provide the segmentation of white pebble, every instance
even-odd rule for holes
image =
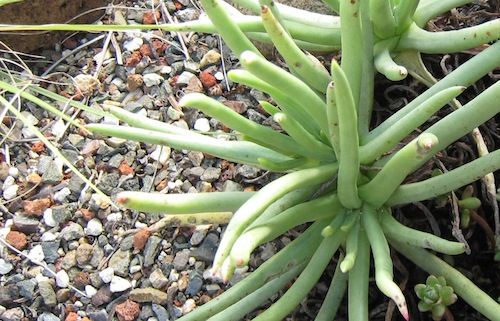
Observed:
[[[143,39],[141,38],[135,38],[128,40],[123,43],[123,48],[128,51],[134,51],[139,49],[143,44]]]
[[[136,221],[134,225],[135,228],[140,229],[144,228],[148,226],[148,224],[140,222],[141,221]]]
[[[182,314],[184,315],[192,311],[196,307],[196,303],[195,303],[194,299],[188,299],[184,304],[182,307]]]
[[[111,267],[109,267],[99,272],[98,274],[102,281],[107,284],[107,283],[111,282],[112,279],[114,275],[114,269]]]
[[[20,172],[18,168],[14,167],[10,167],[8,171],[8,173],[11,177],[16,178],[19,176],[19,172]]]
[[[12,185],[3,191],[3,198],[6,200],[10,200],[16,197],[19,187],[18,185]]]
[[[127,280],[123,278],[117,276],[113,276],[110,285],[110,290],[112,293],[121,292],[122,292],[131,288],[132,286],[132,284]]]
[[[33,262],[42,262],[44,259],[45,258],[43,250],[41,245],[40,244],[35,246],[29,251],[28,255],[28,259]]]
[[[121,220],[122,218],[122,214],[118,212],[119,213],[113,213],[108,215],[106,218],[108,222],[117,222]]]
[[[4,181],[3,185],[2,186],[2,190],[4,191],[15,184],[15,178],[11,176],[7,176],[7,177]]]
[[[61,119],[58,120],[54,122],[51,128],[51,132],[55,137],[59,138],[63,137],[67,129],[65,122]]]
[[[92,218],[87,224],[86,230],[86,235],[89,236],[98,236],[102,233],[103,229],[103,227],[101,221],[97,218]]]
[[[210,131],[210,124],[208,119],[206,118],[200,118],[196,120],[194,125],[194,129],[202,132],[206,132]]]
[[[131,266],[130,269],[130,273],[137,273],[137,272],[141,271],[141,266],[139,265],[133,265],[135,266]]]
[[[66,271],[65,270],[61,270],[56,273],[56,282],[57,286],[61,288],[65,288],[68,286],[69,282],[69,277]]]
[[[85,288],[85,292],[87,296],[87,297],[91,298],[97,293],[97,289],[90,285],[86,285]]]
[[[169,277],[169,281],[173,282],[178,281],[179,277],[179,273],[174,269],[173,268],[170,272]]]
[[[59,234],[59,233],[46,232],[41,235],[40,241],[45,242],[53,241],[56,240]]]
[[[43,218],[46,225],[50,227],[54,227],[58,225],[58,224],[54,219],[53,212],[51,208],[47,208],[43,213]]]
[[[153,73],[143,74],[143,81],[147,88],[148,87],[152,87],[152,86],[161,84],[164,80],[165,79],[161,76],[157,74]]]
[[[221,72],[219,71],[215,73],[214,76],[218,81],[220,81],[224,80],[224,74]]]
[[[172,71],[172,67],[170,66],[163,66],[160,70],[159,72],[162,74],[170,74]]]
[[[35,276],[35,280],[39,283],[41,282],[45,282],[49,280],[49,278],[40,273]]]
[[[150,154],[150,157],[154,160],[158,161],[160,164],[165,165],[167,164],[168,160],[170,157],[171,152],[171,148],[167,146],[163,146],[157,145],[156,149]]]
[[[71,190],[67,187],[66,187],[55,193],[53,197],[55,201],[59,203],[63,203],[70,194],[71,196]]]

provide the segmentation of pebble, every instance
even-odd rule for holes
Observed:
[[[15,215],[13,221],[13,228],[14,226],[17,231],[27,234],[33,234],[39,231],[39,220],[35,218],[19,215]]]
[[[125,41],[122,45],[124,49],[131,52],[137,50],[142,46],[144,42],[142,38],[137,37],[129,40]]]
[[[60,318],[59,318],[53,314],[49,312],[45,311],[38,316],[37,321],[60,321]]]
[[[199,225],[197,226],[196,226],[194,231],[189,241],[189,242],[191,245],[195,246],[201,243],[207,234],[210,227],[210,225]]]
[[[143,74],[143,80],[144,84],[146,87],[150,87],[161,84],[164,80],[165,79],[161,76],[157,74],[153,73]]]
[[[57,299],[56,294],[52,286],[49,281],[43,281],[38,283],[38,289],[41,296],[45,304],[46,305],[50,307],[55,306],[57,303]]]
[[[93,246],[87,243],[84,243],[79,246],[78,247],[76,251],[76,256],[77,264],[79,265],[83,265],[89,262],[93,255]]]
[[[54,192],[53,200],[59,203],[63,203],[70,194],[71,196],[71,190],[67,187],[66,187],[55,193]]]
[[[158,321],[161,320],[169,320],[169,315],[167,309],[161,305],[153,303],[151,306],[155,316]]]
[[[80,224],[74,223],[73,223],[63,228],[60,234],[61,238],[62,238],[67,241],[75,240],[84,237],[85,234],[83,228]]]
[[[173,265],[176,270],[183,270],[186,268],[188,261],[190,252],[187,248],[183,250],[176,253],[173,261]]]
[[[64,288],[68,287],[69,281],[69,277],[66,271],[65,270],[61,270],[56,273],[56,282],[57,286],[61,288]]]
[[[5,275],[9,273],[13,269],[13,265],[9,262],[2,258],[0,258],[0,275]]]
[[[171,148],[167,146],[164,146],[158,145],[154,151],[150,154],[150,157],[158,162],[163,165],[166,165],[170,157],[171,153]]]
[[[43,219],[46,225],[50,227],[54,227],[59,224],[58,223],[54,218],[53,212],[52,208],[49,208],[45,210],[43,214]]]
[[[17,185],[13,185],[8,187],[3,191],[3,198],[8,201],[14,199],[18,194],[19,186]]]
[[[41,262],[43,261],[45,257],[42,246],[39,244],[32,247],[27,256],[29,260],[30,260],[33,262]]]
[[[110,283],[114,274],[114,269],[110,267],[107,268],[99,272],[98,274],[101,279],[104,283]]]
[[[121,277],[115,275],[115,276],[112,277],[109,288],[112,293],[121,292],[122,292],[131,288],[132,288],[132,283],[128,280]]]
[[[87,236],[98,236],[102,234],[103,230],[103,226],[101,220],[100,220],[97,218],[92,218],[87,224],[87,228],[86,226],[85,232]]]
[[[5,321],[22,321],[24,317],[25,316],[24,311],[21,307],[16,307],[14,308],[8,309],[3,312],[0,317],[0,320]]]
[[[165,292],[149,287],[145,288],[137,288],[130,291],[129,296],[130,299],[136,302],[142,303],[149,302],[161,305],[163,306],[167,304],[168,300],[168,296]]]
[[[149,267],[153,265],[155,259],[159,252],[161,243],[163,239],[157,236],[151,236],[148,240],[143,251],[144,259],[143,266],[145,267]]]
[[[131,258],[130,251],[123,251],[125,250],[118,249],[111,257],[108,264],[108,267],[112,268],[114,272],[114,274],[124,277],[128,276],[129,267]]]
[[[198,118],[195,122],[194,126],[193,126],[195,130],[197,130],[201,132],[209,132],[211,128],[210,129],[210,124],[208,119],[206,118]]]
[[[48,263],[55,263],[55,262],[59,257],[59,253],[58,253],[60,242],[59,240],[49,241],[51,240],[42,240],[41,246],[45,257],[45,262]],[[43,233],[46,234],[48,233]]]
[[[97,293],[97,289],[90,285],[86,285],[85,288],[85,292],[87,296],[87,297],[91,298]]]
[[[149,278],[149,282],[150,280],[152,286],[157,289],[160,289],[166,286],[169,282],[168,278],[164,275],[161,269],[156,269],[150,274]]]
[[[68,270],[77,264],[76,257],[76,251],[74,250],[70,251],[68,251],[61,261],[61,268]]]

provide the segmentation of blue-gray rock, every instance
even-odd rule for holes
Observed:
[[[189,296],[193,296],[197,294],[201,289],[203,285],[203,280],[197,273],[193,273],[193,276],[190,276],[190,279],[187,287],[185,291],[185,294]]]
[[[17,284],[19,291],[19,295],[29,300],[33,298],[34,291],[36,284],[36,282],[32,279],[29,279],[18,282]]]
[[[87,312],[87,315],[91,320],[96,321],[107,321],[108,319],[108,315],[107,311],[103,309],[95,312]]]
[[[155,315],[158,320],[169,320],[170,317],[166,309],[161,305],[153,303],[152,305],[152,309]]]
[[[55,263],[55,262],[59,257],[58,249],[59,249],[60,244],[60,240],[54,240],[56,241],[52,241],[42,242],[41,244],[43,252],[45,257],[45,261],[48,263]]]
[[[151,236],[148,240],[146,244],[143,252],[144,254],[144,261],[143,263],[144,267],[148,267],[152,266],[158,253],[160,249],[160,245],[163,239],[157,236]]]
[[[213,233],[209,233],[205,238],[202,244],[198,247],[191,250],[190,255],[196,259],[197,261],[212,262],[216,252],[219,239],[217,235]]]
[[[76,240],[77,240],[85,236],[84,230],[82,226],[80,224],[74,223],[63,228],[60,234],[60,237],[67,241]]]
[[[110,173],[104,176],[104,177],[98,185],[98,188],[107,195],[111,195],[112,192],[118,185],[120,175],[117,173]]]
[[[150,304],[142,304],[141,306],[141,310],[137,318],[137,320],[149,320],[149,318],[153,318],[155,315],[152,308]],[[159,318],[158,321],[160,320]],[[167,320],[169,319],[164,319]]]

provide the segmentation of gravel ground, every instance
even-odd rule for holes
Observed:
[[[152,234],[147,228],[159,220],[162,216],[117,209],[87,188],[82,180],[72,173],[36,139],[22,122],[5,118],[1,128],[9,136],[2,141],[0,156],[0,186],[2,190],[0,222],[1,249],[0,268],[0,321],[41,320],[174,320],[224,290],[227,285],[207,274],[220,238],[221,227],[214,225],[178,228],[169,226]],[[269,117],[257,109],[257,100],[265,99],[263,93],[242,88],[226,82],[223,67],[230,69],[237,61],[216,36],[192,34],[183,36],[182,43],[176,35],[156,30],[145,32],[114,33],[110,46],[103,48],[103,41],[98,34],[79,34],[65,42],[60,51],[46,50],[28,64],[35,75],[51,76],[40,84],[50,90],[83,101],[96,108],[105,101],[120,102],[125,109],[186,128],[202,131],[220,132],[221,139],[229,139],[228,128],[193,109],[180,109],[175,102],[187,92],[204,92],[222,101],[231,108],[257,122],[271,125]],[[198,152],[190,152],[104,137],[88,135],[72,127],[68,128],[60,121],[34,104],[25,103],[22,110],[25,116],[55,142],[64,155],[112,199],[118,192],[126,190],[157,191],[172,193],[188,193],[239,190],[253,190],[275,177],[258,169],[218,160]],[[127,4],[128,9],[116,6],[102,21],[135,24],[198,19],[201,12],[188,1],[167,1],[151,10],[151,1],[135,1]],[[65,111],[85,123],[112,121],[89,113],[80,113],[70,108]],[[255,256],[254,265],[276,253],[273,245],[267,245]],[[241,270],[228,284],[233,284],[246,275],[247,270]],[[87,76],[97,74],[97,82]],[[105,62],[98,66],[102,54]]]
[[[169,226],[154,232],[147,228],[162,219],[159,214],[147,214],[115,208],[89,189],[39,142],[21,122],[5,118],[0,125],[8,137],[2,141],[0,153],[0,185],[2,192],[0,209],[0,321],[37,320],[41,321],[174,320],[225,290],[227,286],[208,273],[223,227],[216,225],[177,228]],[[48,89],[81,100],[96,108],[105,101],[119,102],[125,109],[186,128],[217,133],[221,139],[230,139],[229,128],[193,109],[180,109],[176,102],[187,92],[203,92],[224,102],[227,106],[254,121],[277,128],[276,124],[258,106],[257,101],[267,99],[262,92],[241,87],[226,80],[225,71],[238,66],[236,59],[216,36],[197,34],[184,35],[181,42],[175,34],[152,30],[148,32],[115,33],[107,47],[102,45],[105,38],[98,34],[79,34],[66,41],[60,50],[48,50],[41,53],[41,57],[30,58],[30,67],[35,75],[50,75],[49,80],[39,83]],[[31,103],[25,103],[22,108],[24,114],[56,144],[65,156],[111,198],[123,190],[160,191],[170,193],[187,193],[244,190],[256,190],[277,176],[255,168],[219,160],[198,152],[190,152],[86,134],[72,127],[68,128],[60,121]],[[101,21],[135,24],[198,19],[201,11],[188,0],[164,1],[152,11],[151,1],[133,1],[113,9]],[[239,270],[228,284],[233,285],[296,236],[297,230],[259,248],[252,258],[249,270]],[[327,285],[320,282],[311,297],[290,320],[309,320],[315,315],[308,310],[314,308],[326,291]],[[69,108],[65,111],[85,123],[113,121]],[[95,74],[98,80],[83,88],[69,84]],[[102,54],[105,62],[99,67]]]

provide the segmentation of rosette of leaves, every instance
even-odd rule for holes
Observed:
[[[427,279],[425,284],[417,284],[415,287],[415,291],[419,299],[418,308],[421,312],[431,311],[433,320],[441,320],[448,306],[456,302],[458,298],[452,287],[446,285],[446,281],[443,276],[437,277],[431,274]]]

